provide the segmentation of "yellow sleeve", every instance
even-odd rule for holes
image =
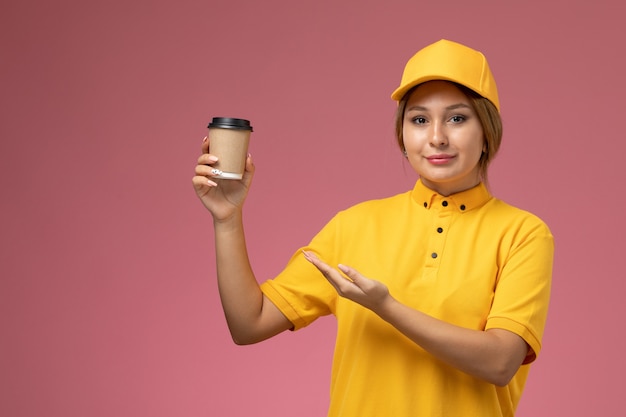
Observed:
[[[320,258],[332,263],[336,257],[335,247],[337,238],[337,218],[335,217],[318,233],[308,245],[296,251],[280,274],[273,279],[268,280],[261,285],[262,291],[294,325],[294,331],[310,324],[321,316],[328,315],[334,312],[334,308],[337,295],[336,291],[317,269],[302,256],[302,249],[316,253]]]
[[[494,299],[486,325],[486,329],[495,328],[505,329],[517,334],[525,340],[531,348],[524,362],[529,363],[534,361],[541,348],[541,341],[543,336],[548,309],[550,295],[554,248],[554,239],[546,225],[538,219],[535,223],[518,232],[514,243],[511,247],[505,262],[501,268],[495,291]]]

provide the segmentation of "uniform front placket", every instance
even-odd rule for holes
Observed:
[[[437,198],[432,204],[430,208],[432,215],[432,220],[430,234],[428,241],[429,243],[426,254],[427,258],[425,261],[424,278],[429,279],[436,279],[439,268],[444,252],[446,239],[451,221],[453,216],[454,210],[450,201],[444,198]]]

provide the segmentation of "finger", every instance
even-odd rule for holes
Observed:
[[[245,171],[253,173],[255,169],[255,165],[254,165],[251,154],[248,153],[245,164]]]
[[[204,164],[209,165],[214,163],[218,161],[218,160],[217,156],[210,154],[206,153],[203,153],[198,159],[198,164]]]
[[[372,288],[372,284],[371,280],[365,277],[359,272],[355,269],[351,267],[342,264],[338,264],[338,268],[354,286],[358,287],[362,292],[366,293]]]
[[[353,282],[360,280],[361,276],[359,272],[353,268],[342,264],[338,264],[338,269],[342,272]]]
[[[192,182],[194,186],[197,190],[201,190],[202,188],[209,187],[216,187],[217,183],[216,182],[211,180],[204,176],[195,176],[192,178]]]
[[[327,269],[325,268],[329,266],[328,265],[319,259],[313,252],[302,250],[302,252],[305,258],[319,269]]]
[[[302,250],[306,259],[314,265],[334,286],[340,285],[347,281],[352,281],[349,277],[343,275],[338,271],[319,259],[314,253],[307,251]]]
[[[206,165],[196,165],[195,170],[195,174],[199,176],[212,177],[213,177],[217,176],[221,174],[221,171],[210,166]]]
[[[303,254],[305,258],[317,268],[323,275],[329,279],[331,279],[330,274],[332,268],[322,261],[314,254],[311,252],[302,250]]]
[[[208,153],[209,145],[209,139],[206,135],[203,139],[201,147],[202,151],[202,153]]]
[[[313,264],[315,267],[321,270],[321,267],[323,267],[323,263],[316,255],[311,252],[303,250],[302,252],[306,260]]]

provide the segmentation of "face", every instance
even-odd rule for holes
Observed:
[[[480,182],[480,172],[478,163],[482,153],[486,149],[482,126],[467,96],[460,91],[454,84],[444,81],[431,81],[420,85],[411,94],[407,102],[403,120],[403,142],[410,164],[419,175],[425,186],[445,196],[472,188]]]

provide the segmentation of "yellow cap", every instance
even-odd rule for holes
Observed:
[[[424,82],[434,80],[446,80],[460,84],[472,90],[491,101],[499,111],[500,105],[495,80],[484,55],[480,52],[458,43],[443,39],[428,46],[417,52],[407,63],[404,70],[400,85],[391,95],[392,99],[398,101],[412,88]]]

